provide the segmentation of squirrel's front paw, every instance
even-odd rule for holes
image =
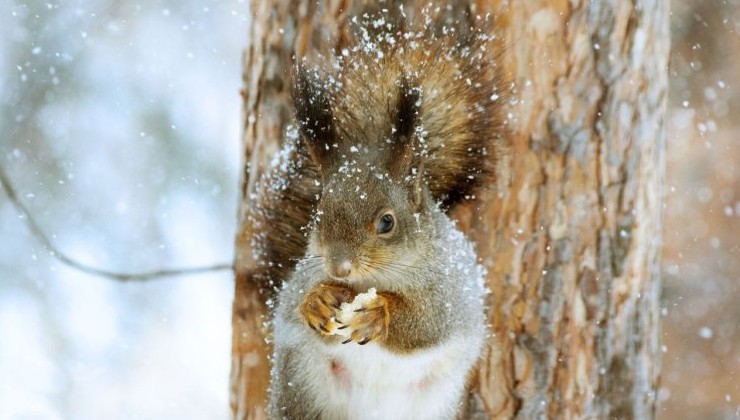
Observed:
[[[361,307],[354,309],[354,313],[349,322],[350,336],[342,343],[345,344],[353,341],[363,345],[374,340],[384,340],[387,336],[390,319],[387,300],[382,294],[377,294],[372,300],[362,303]]]
[[[352,300],[354,293],[349,289],[344,287],[325,285],[321,284],[316,287],[306,296],[299,309],[302,316],[308,326],[323,335],[330,335],[335,333],[336,329],[345,327],[336,320],[342,303],[348,302]]]

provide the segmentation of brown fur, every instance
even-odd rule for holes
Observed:
[[[443,207],[449,208],[475,195],[478,188],[493,181],[496,163],[503,140],[504,126],[503,104],[505,88],[500,70],[490,58],[496,54],[496,42],[478,39],[461,44],[451,38],[431,39],[424,37],[414,41],[405,41],[383,48],[383,58],[378,58],[376,53],[366,53],[360,48],[346,59],[341,71],[335,77],[343,85],[332,93],[332,109],[340,148],[359,144],[382,147],[391,130],[397,123],[396,106],[403,91],[400,84],[411,83],[420,91],[420,106],[416,117],[419,127],[424,130],[425,150],[425,179],[435,200],[443,202]]]
[[[417,164],[433,198],[447,210],[475,196],[480,188],[493,183],[505,132],[504,104],[508,87],[498,60],[502,48],[500,42],[489,38],[479,31],[465,27],[466,36],[464,40],[423,31],[410,38],[390,29],[371,33],[377,48],[369,52],[363,42],[357,40],[335,59],[337,66],[318,69],[299,64],[295,69],[293,95],[296,118],[302,137],[288,140],[294,149],[282,159],[282,165],[272,168],[258,184],[255,204],[248,215],[253,231],[252,248],[259,264],[253,276],[268,297],[272,297],[306,252],[307,228],[321,193],[321,172],[330,172],[341,159],[331,162],[329,156],[342,157],[351,155],[351,147],[370,147],[375,162],[403,161],[400,165]],[[386,145],[396,135],[422,135],[421,149],[406,154]],[[323,147],[305,147],[308,139]],[[423,163],[406,161],[423,155]],[[339,149],[327,155],[327,148]]]
[[[251,249],[257,263],[252,272],[252,280],[258,285],[263,296],[272,300],[284,281],[294,269],[297,262],[305,253],[307,243],[306,230],[311,215],[315,210],[321,187],[315,183],[319,178],[318,169],[308,156],[304,147],[293,147],[281,160],[282,164],[271,168],[260,180],[254,197],[257,201],[249,210],[246,226],[252,230]]]

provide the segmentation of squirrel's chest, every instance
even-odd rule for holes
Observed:
[[[331,406],[338,408],[340,412],[353,413],[361,417],[351,416],[349,418],[376,418],[380,419],[409,418],[435,418],[445,412],[454,411],[460,395],[460,381],[451,380],[450,376],[459,374],[456,363],[459,358],[451,346],[442,346],[430,350],[417,352],[411,355],[400,355],[392,353],[374,344],[363,346],[350,344],[327,347],[325,355],[327,361],[323,378],[331,392],[327,393]],[[423,411],[428,411],[431,415],[424,415]]]

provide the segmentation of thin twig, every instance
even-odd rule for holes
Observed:
[[[232,264],[226,263],[197,267],[178,269],[163,269],[150,272],[134,273],[121,273],[93,267],[84,264],[70,257],[56,247],[40,227],[32,216],[30,212],[20,200],[9,178],[1,166],[0,169],[0,182],[6,194],[15,207],[25,216],[25,221],[32,233],[49,251],[51,255],[63,263],[73,268],[86,273],[119,281],[143,281],[167,277],[189,275],[210,272],[229,270],[233,268]]]

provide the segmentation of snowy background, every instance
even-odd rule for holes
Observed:
[[[663,268],[663,337],[664,351],[660,414],[661,419],[727,419],[740,417],[740,0],[673,0],[672,30],[671,87],[667,125],[667,163]]]
[[[0,1],[0,165],[11,178],[21,197],[59,249],[92,266],[127,272],[231,262],[237,199],[241,55],[249,25],[248,4],[241,1],[177,0],[137,2],[106,0],[28,2]],[[24,220],[0,192],[0,419],[198,419],[227,418],[232,280],[228,272],[125,284],[84,274],[58,263],[29,231]],[[664,369],[659,414],[663,419],[740,417],[740,97],[740,0],[673,0],[673,47],[667,145],[668,161],[664,266]]]
[[[174,0],[135,2],[104,0],[29,2],[0,0],[0,165],[11,178],[21,198],[59,249],[90,265],[125,272],[205,265],[232,261],[237,197],[240,125],[241,54],[248,28],[248,4],[240,1],[190,1]],[[203,419],[227,418],[232,282],[229,272],[126,284],[87,275],[58,263],[33,236],[4,194],[0,192],[0,419]]]

